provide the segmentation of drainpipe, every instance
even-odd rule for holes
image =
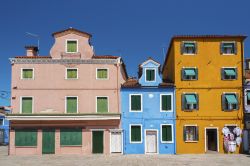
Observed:
[[[174,95],[173,100],[174,98],[174,105],[173,103],[174,107],[174,112],[173,110],[174,114],[173,113],[174,117],[174,119],[173,117],[174,121],[174,127],[175,125],[174,135],[174,142],[175,140],[174,145],[174,154],[176,154],[176,89],[174,85],[173,87],[174,91]]]
[[[121,113],[122,113],[120,109],[120,95],[119,97],[120,92],[118,91],[120,91],[119,86],[119,73],[118,75],[120,64],[121,64],[121,60],[119,59],[121,59],[119,56],[118,61],[116,65],[117,71],[117,107],[120,114],[120,120],[119,129],[121,126]]]

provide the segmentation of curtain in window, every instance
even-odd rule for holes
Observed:
[[[77,98],[75,97],[67,97],[67,113],[77,113]]]
[[[108,104],[107,97],[98,97],[97,100],[97,112],[100,113],[104,113],[108,112]]]

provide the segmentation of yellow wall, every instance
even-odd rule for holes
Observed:
[[[163,71],[163,78],[171,79],[175,83],[176,89],[176,116],[177,114],[176,131],[177,154],[190,153],[205,153],[205,127],[217,127],[219,134],[219,149],[220,153],[224,153],[223,146],[223,141],[222,128],[227,124],[236,124],[243,129],[243,125],[242,120],[243,116],[242,89],[242,68],[243,62],[241,48],[241,38],[192,38],[194,39],[186,38],[181,39],[173,39],[166,64]],[[188,112],[182,111],[181,104],[181,95],[185,92],[194,92],[199,94],[199,110]],[[239,96],[239,110],[235,111],[229,111],[227,112],[222,110],[221,101],[221,96],[224,92],[236,92]],[[199,141],[194,143],[188,143],[183,140],[183,126],[188,124],[196,124],[199,128]],[[237,41],[237,55],[220,55],[220,45],[222,41]],[[198,80],[192,81],[181,81],[181,69],[184,67],[198,67]],[[196,41],[198,50],[197,54],[193,55],[181,55],[181,41]],[[221,67],[237,67],[238,79],[231,81],[221,80]],[[237,153],[239,152],[239,148],[237,148]],[[174,72],[174,76],[170,74]]]

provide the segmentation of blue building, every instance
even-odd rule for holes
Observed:
[[[173,83],[162,82],[160,74],[160,64],[152,59],[150,58],[140,65],[138,75],[139,80],[129,78],[122,86],[121,91],[121,100],[122,114],[121,116],[123,132],[123,150],[124,154],[175,154],[176,150],[175,135],[175,89]]]
[[[0,107],[0,145],[5,145],[9,144],[9,121],[7,120],[5,115],[8,113],[10,113],[10,109],[6,107]]]

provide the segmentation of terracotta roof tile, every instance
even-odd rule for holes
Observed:
[[[137,79],[133,78],[128,78],[126,82],[122,84],[122,87],[128,87],[132,88],[133,87],[138,87],[142,86],[139,84]]]

